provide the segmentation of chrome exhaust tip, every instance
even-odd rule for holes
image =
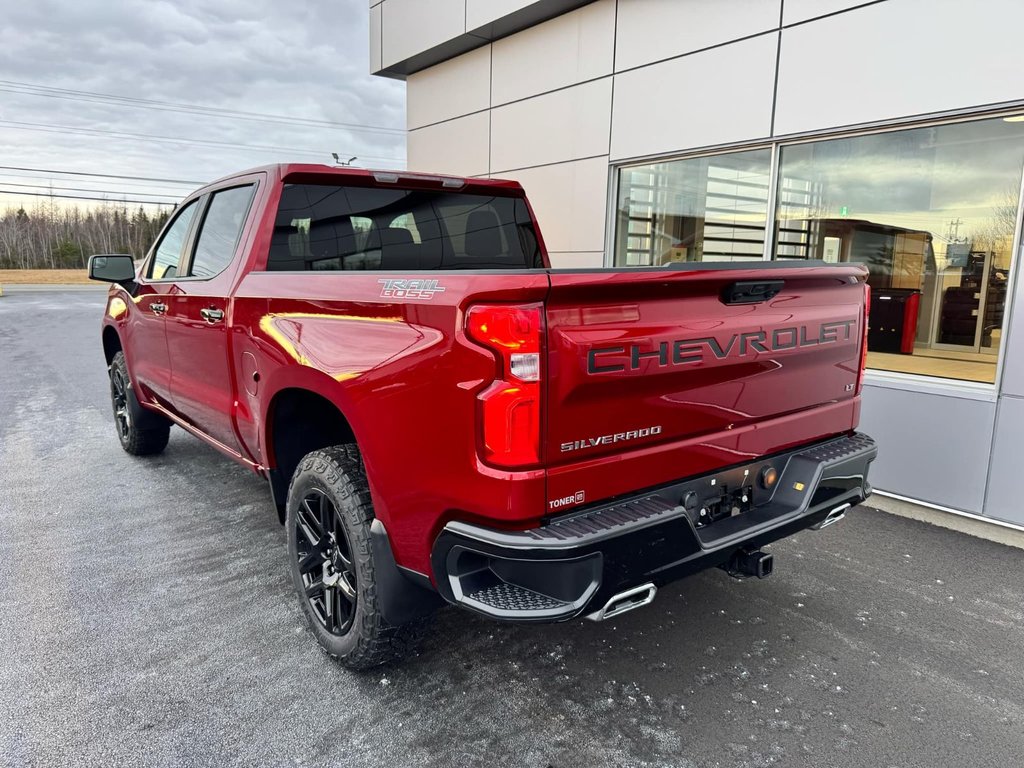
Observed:
[[[840,521],[845,517],[847,511],[853,504],[846,503],[831,510],[825,518],[819,523],[811,526],[811,530],[821,530]]]
[[[586,615],[585,618],[594,621],[601,621],[615,617],[630,611],[650,604],[654,599],[658,588],[652,583],[648,583],[622,592],[611,597],[602,608],[595,612]]]

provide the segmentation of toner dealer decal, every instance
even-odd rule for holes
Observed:
[[[556,510],[568,506],[574,506],[585,502],[585,492],[581,490],[562,498],[549,500],[549,509]]]

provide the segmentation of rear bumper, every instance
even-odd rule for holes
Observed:
[[[435,542],[431,558],[438,591],[448,601],[500,620],[528,622],[564,620],[599,611],[613,596],[644,584],[662,585],[707,568],[725,564],[740,549],[760,547],[804,529],[838,519],[844,507],[859,504],[870,495],[867,472],[878,451],[871,437],[857,433],[687,480],[555,518],[539,528],[522,531],[501,531],[456,521],[448,523]],[[769,490],[759,482],[759,474],[769,466],[777,472],[778,479]]]

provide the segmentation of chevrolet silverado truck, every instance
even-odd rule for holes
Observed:
[[[877,446],[857,430],[866,348],[867,272],[863,265],[795,262],[680,263],[651,268],[553,270],[530,205],[519,183],[286,163],[240,173],[199,189],[180,204],[141,265],[124,255],[96,255],[89,262],[90,277],[111,283],[101,328],[117,434],[124,451],[137,456],[160,453],[174,424],[266,479],[287,537],[291,578],[312,633],[325,649],[353,669],[370,667],[405,653],[430,613],[446,602],[500,621],[524,622],[610,619],[651,602],[662,585],[713,566],[737,576],[768,577],[774,561],[761,547],[801,530],[829,526],[871,493],[866,474]]]

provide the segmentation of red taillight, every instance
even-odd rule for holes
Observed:
[[[499,368],[494,383],[478,395],[482,433],[481,456],[487,463],[503,467],[520,467],[540,463],[540,423],[541,393],[540,383],[542,316],[542,304],[523,305],[475,305],[467,312],[466,329],[470,339],[496,353]]]
[[[864,283],[864,312],[862,326],[862,337],[861,358],[856,390],[859,395],[862,389],[867,362],[869,321],[871,301],[871,289],[869,285]]]

